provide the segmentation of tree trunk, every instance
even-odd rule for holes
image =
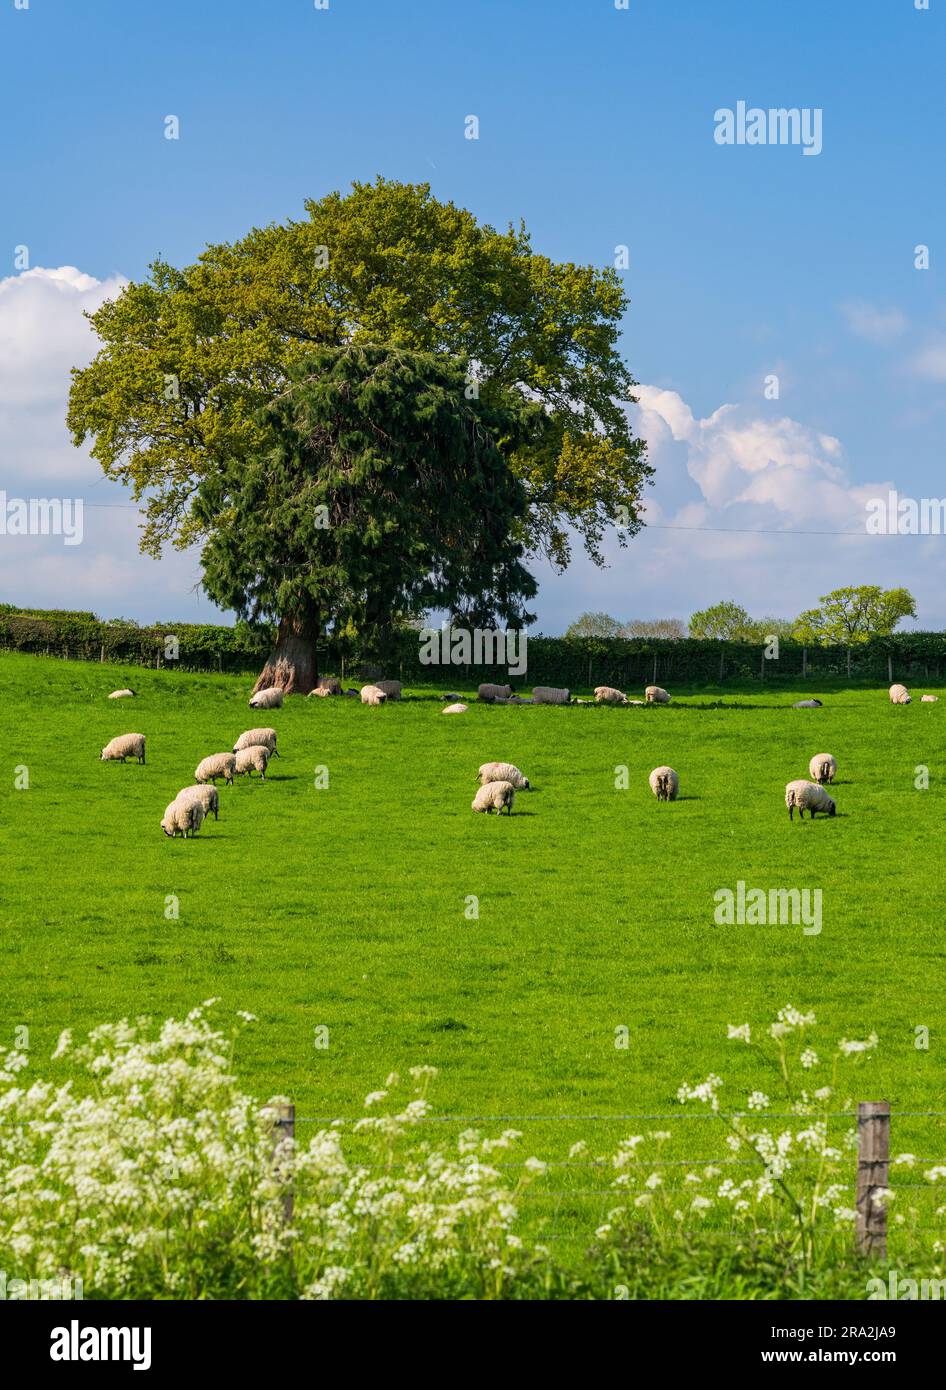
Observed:
[[[318,679],[316,645],[319,632],[318,615],[313,611],[279,620],[276,644],[254,686],[253,694],[270,687],[281,688],[285,694],[298,693],[306,695],[314,688]]]

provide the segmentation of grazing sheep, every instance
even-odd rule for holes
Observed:
[[[191,800],[198,801],[203,807],[205,817],[212,813],[215,820],[219,820],[219,794],[215,785],[194,785],[181,789],[175,799],[179,801]]]
[[[790,820],[793,819],[794,809],[798,808],[801,819],[805,810],[809,810],[812,820],[818,811],[832,817],[836,815],[836,804],[823,787],[813,782],[802,780],[796,780],[787,784],[785,790],[785,803],[789,810]]]
[[[931,703],[938,702],[939,697],[933,695],[925,694],[921,696],[921,702],[926,702]]]
[[[648,704],[665,704],[670,702],[670,696],[666,690],[655,685],[650,685],[645,688],[645,699]]]
[[[235,756],[235,771],[237,775],[246,775],[251,776],[253,770],[258,771],[264,781],[270,754],[269,749],[264,745],[255,745],[240,750]]]
[[[517,790],[530,790],[531,786],[529,781],[514,764],[503,762],[490,762],[482,764],[478,771],[479,780],[482,786],[492,782],[508,782]]]
[[[166,836],[173,838],[179,834],[185,839],[190,831],[191,838],[197,833],[205,817],[204,807],[199,801],[188,799],[176,799],[166,809],[161,825]]]
[[[906,687],[901,684],[894,683],[889,690],[889,698],[891,703],[898,704],[910,704],[911,698]]]
[[[400,681],[391,679],[380,680],[375,682],[375,688],[385,694],[388,700],[399,701],[402,696],[402,684]]]
[[[387,700],[387,696],[385,692],[373,684],[369,684],[362,687],[360,694],[361,703],[366,705],[377,706],[383,705]]]
[[[282,706],[285,692],[279,687],[272,686],[261,690],[252,695],[249,701],[250,708],[260,708],[258,709],[278,708]]]
[[[269,751],[271,756],[280,756],[277,750],[277,733],[275,729],[269,728],[258,728],[246,731],[240,735],[233,748],[233,753],[237,753],[243,749],[254,746],[265,746]]]
[[[823,702],[817,699],[806,699],[794,703],[793,708],[822,708]]]
[[[511,685],[501,685],[489,683],[483,683],[478,686],[478,700],[491,703],[503,699],[508,699],[513,693]]]
[[[114,737],[101,751],[100,760],[117,760],[124,763],[126,757],[134,757],[140,765],[145,763],[146,737],[141,733],[127,733]]]
[[[227,785],[232,785],[236,766],[236,757],[231,753],[220,752],[206,757],[198,764],[194,774],[195,781],[199,783],[212,782],[218,777],[224,777]]]
[[[628,697],[622,692],[615,688],[605,686],[595,687],[594,696],[594,703],[599,704],[624,705],[628,704]]]
[[[309,692],[309,696],[317,696],[321,697],[332,696],[337,696],[342,694],[342,688],[339,679],[335,677],[321,677],[315,688]]]
[[[570,698],[570,693],[568,689],[538,686],[533,688],[532,696],[534,704],[568,705]]]
[[[479,788],[471,805],[474,811],[488,813],[494,810],[500,815],[504,806],[507,810],[507,814],[511,814],[515,793],[513,785],[507,781],[496,781],[487,783]]]
[[[457,702],[449,705],[441,712],[446,715],[452,715],[467,712],[468,708],[467,704],[461,702]]]
[[[651,772],[649,776],[649,786],[659,801],[675,801],[678,795],[679,787],[679,777],[675,770],[668,766],[662,765]]]
[[[836,773],[836,760],[831,754],[822,753],[813,756],[810,760],[809,771],[811,779],[820,784],[834,781]]]
[[[137,694],[135,691],[129,688],[116,690],[110,693],[107,698],[114,699],[129,697],[133,697]]]

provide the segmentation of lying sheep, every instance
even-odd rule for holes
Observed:
[[[622,692],[615,688],[605,686],[601,686],[594,689],[594,699],[596,704],[626,705],[628,702],[628,697]]]
[[[663,765],[654,769],[649,776],[649,784],[652,791],[659,801],[675,801],[678,795],[679,787],[679,777],[675,770],[668,766]]]
[[[510,696],[506,703],[516,705],[529,705],[533,704],[533,700],[528,697],[521,697],[515,694]]]
[[[112,691],[107,698],[114,699],[129,697],[134,697],[136,694],[135,690],[128,688]]]
[[[794,809],[798,808],[801,819],[805,810],[809,810],[812,820],[819,811],[832,817],[836,815],[836,806],[834,801],[822,786],[812,782],[803,780],[795,780],[787,784],[785,790],[785,803],[789,810],[790,820],[793,819]]]
[[[194,785],[181,789],[175,797],[176,801],[191,800],[199,802],[203,807],[205,817],[212,813],[215,820],[219,820],[219,794],[215,785],[201,784],[203,785]]]
[[[199,783],[212,782],[218,777],[224,777],[227,785],[232,785],[236,766],[236,757],[231,753],[222,752],[205,757],[198,765],[194,772],[195,781]]]
[[[504,806],[507,810],[507,814],[511,814],[515,793],[513,785],[507,781],[495,781],[487,783],[479,788],[471,805],[474,811],[488,813],[494,810],[500,815]]]
[[[478,774],[481,785],[485,785],[492,782],[508,782],[517,790],[530,790],[531,786],[529,781],[514,764],[503,762],[487,762],[480,766]]]
[[[648,704],[664,704],[669,703],[671,698],[666,690],[655,685],[650,685],[645,688],[645,699]]]
[[[173,838],[179,834],[186,839],[189,831],[192,838],[199,829],[204,819],[205,813],[202,805],[198,800],[184,799],[176,799],[166,809],[161,825],[165,835]]]
[[[921,695],[921,702],[927,702],[931,703],[938,702],[939,697],[933,695],[927,694]]]
[[[146,737],[141,733],[127,733],[114,737],[101,751],[100,760],[117,760],[124,763],[126,757],[134,757],[140,765],[145,763]]]
[[[388,700],[399,701],[402,696],[402,685],[401,681],[390,679],[376,681],[374,684],[376,688],[386,695]]]
[[[894,683],[889,690],[889,698],[891,703],[898,704],[910,704],[911,698],[906,687],[901,684]]]
[[[237,775],[244,775],[251,776],[253,770],[258,771],[264,781],[270,754],[269,749],[263,745],[255,745],[240,750],[235,756],[235,771]]]
[[[448,692],[441,697],[441,700],[445,703],[460,701],[462,697],[460,694],[453,692]]]
[[[309,692],[309,696],[317,696],[321,697],[342,695],[342,688],[339,679],[335,677],[321,677],[315,688]]]
[[[460,702],[449,705],[441,712],[446,715],[452,715],[467,712],[468,708],[467,704]]]
[[[825,753],[815,755],[810,759],[809,770],[811,779],[820,784],[834,781],[836,773],[836,760],[832,755]]]
[[[376,706],[383,705],[387,700],[387,696],[384,691],[372,684],[362,686],[360,694],[361,703],[367,705]]]
[[[478,690],[478,699],[485,702],[494,702],[498,699],[508,699],[513,693],[511,685],[501,685],[489,683],[484,683],[479,685]]]
[[[269,751],[271,756],[280,756],[277,750],[277,733],[275,729],[269,728],[258,728],[246,731],[240,735],[233,748],[233,753],[237,753],[243,749],[254,746],[265,746]]]
[[[822,708],[823,702],[817,699],[812,698],[795,702],[792,708]]]
[[[567,705],[570,699],[570,693],[568,689],[538,686],[533,688],[532,698],[535,704]]]
[[[258,709],[278,708],[282,706],[285,692],[280,688],[272,686],[261,690],[252,695],[249,701],[250,708],[260,708]]]

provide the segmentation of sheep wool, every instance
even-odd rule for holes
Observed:
[[[898,704],[908,704],[912,701],[906,686],[896,683],[889,688],[889,698],[891,703]]]
[[[399,701],[402,696],[402,684],[400,681],[391,679],[380,680],[375,682],[375,688],[385,694],[388,700]]]
[[[627,705],[628,701],[628,697],[622,692],[614,688],[606,686],[595,687],[594,697],[595,704]]]
[[[360,694],[361,703],[366,705],[377,706],[382,705],[386,702],[388,697],[385,692],[373,684],[370,684],[362,687]]]
[[[794,812],[797,808],[802,819],[804,810],[808,810],[812,819],[818,811],[831,817],[836,815],[836,806],[834,800],[829,796],[824,787],[812,782],[803,780],[795,780],[787,784],[785,790],[785,803],[789,810],[790,819],[793,819]]]
[[[219,794],[215,785],[202,784],[189,786],[179,791],[175,800],[180,801],[197,801],[203,806],[205,818],[212,813],[215,820],[219,820]]]
[[[468,708],[467,704],[460,702],[456,702],[446,707],[442,712],[444,715],[453,715],[467,712]]]
[[[140,765],[145,763],[146,739],[144,735],[139,733],[128,733],[114,737],[101,751],[100,760],[117,760],[123,763],[127,757],[134,757]]]
[[[233,753],[220,752],[206,757],[199,763],[194,773],[195,781],[199,783],[212,782],[218,777],[223,777],[228,785],[232,785],[236,766],[236,758]]]
[[[513,693],[511,685],[501,685],[489,683],[483,683],[478,686],[478,700],[486,702],[491,702],[508,699]]]
[[[836,760],[832,755],[825,753],[813,755],[810,761],[809,770],[811,779],[817,783],[822,784],[834,781],[836,773]]]
[[[489,762],[481,765],[478,771],[479,780],[482,786],[492,782],[508,782],[517,790],[531,790],[530,782],[515,765],[504,762]]]
[[[534,704],[567,705],[570,699],[569,689],[539,686],[533,688],[532,696]]]
[[[173,838],[179,834],[186,839],[189,831],[191,838],[197,833],[204,819],[204,809],[200,801],[175,799],[166,809],[161,825],[165,835]]]
[[[515,789],[509,781],[491,781],[480,787],[471,805],[473,811],[489,813],[495,810],[497,814],[501,814],[504,807],[509,815],[514,801]]]
[[[232,752],[237,753],[243,749],[254,746],[265,746],[269,751],[271,756],[279,756],[277,749],[277,733],[275,729],[269,728],[258,728],[246,731],[240,735],[233,748]]]
[[[335,677],[322,677],[315,688],[309,692],[309,696],[318,696],[320,697],[342,695],[342,688],[339,679]]]
[[[129,688],[116,690],[110,693],[107,698],[112,699],[116,699],[129,697],[133,697],[137,694],[133,690]]]
[[[655,685],[645,687],[645,698],[647,703],[652,704],[665,704],[670,702],[670,696],[666,690]]]
[[[277,687],[269,687],[253,694],[249,701],[250,708],[264,709],[281,707],[283,703],[284,693],[282,689]]]
[[[933,695],[925,694],[921,696],[921,702],[929,703],[933,703],[938,702],[939,697]]]
[[[649,778],[649,784],[652,791],[659,801],[676,801],[679,790],[679,777],[675,770],[665,764],[651,771]]]
[[[251,776],[254,770],[258,771],[264,781],[270,754],[269,749],[263,745],[255,745],[240,750],[235,756],[235,771],[237,775],[244,775]]]

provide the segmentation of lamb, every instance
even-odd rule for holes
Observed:
[[[252,695],[249,701],[250,708],[268,709],[282,707],[284,695],[283,689],[272,686],[259,691]]]
[[[628,703],[628,697],[622,692],[615,688],[605,686],[595,687],[594,695],[595,703],[600,704],[625,705]]]
[[[906,686],[894,683],[889,690],[889,698],[891,703],[898,704],[908,704],[912,701]]]
[[[932,703],[938,702],[939,697],[933,695],[927,694],[921,695],[921,702],[925,702]]]
[[[817,699],[812,698],[795,702],[792,708],[819,708],[823,706],[823,702]]]
[[[321,697],[342,695],[342,688],[339,679],[335,677],[323,677],[319,679],[316,687],[309,692],[309,696],[317,696]]]
[[[568,689],[538,686],[533,688],[533,703],[538,704],[567,705],[570,699],[570,693]]]
[[[467,712],[469,706],[462,702],[456,702],[446,707],[442,712],[444,715],[452,715]]]
[[[648,704],[664,704],[669,703],[671,698],[666,690],[655,685],[650,685],[645,688],[645,699]]]
[[[205,814],[203,806],[199,801],[188,799],[176,799],[166,809],[161,825],[165,835],[172,838],[179,834],[185,839],[190,831],[191,838],[197,833],[204,819]]]
[[[478,700],[486,702],[494,702],[498,699],[508,699],[513,693],[511,685],[501,685],[489,683],[484,683],[479,685],[478,690]]]
[[[836,760],[832,755],[825,753],[813,755],[810,761],[809,770],[811,779],[820,784],[834,781],[836,773]]]
[[[493,782],[508,782],[517,790],[531,790],[531,785],[529,781],[514,764],[503,762],[487,762],[480,766],[478,774],[481,785],[486,785]]]
[[[124,763],[126,757],[134,757],[140,765],[145,763],[146,737],[141,733],[127,733],[114,737],[101,751],[100,760],[117,760]]]
[[[212,782],[218,777],[224,777],[227,785],[232,785],[236,766],[236,758],[233,753],[220,752],[206,757],[199,763],[194,773],[195,781],[199,783]]]
[[[369,684],[362,687],[360,694],[361,703],[366,705],[377,706],[383,705],[387,700],[387,696],[385,692],[373,684]]]
[[[190,800],[199,802],[203,807],[205,817],[212,813],[215,820],[219,820],[219,794],[215,785],[202,784],[189,786],[180,790],[175,798],[177,801]]]
[[[277,750],[277,730],[270,728],[257,728],[246,731],[240,735],[233,748],[233,753],[237,753],[243,749],[254,746],[263,746],[268,748],[271,756],[280,756]]]
[[[484,812],[488,814],[494,810],[500,815],[504,806],[507,811],[507,815],[511,814],[515,793],[513,785],[507,781],[495,781],[487,783],[479,788],[471,805],[474,812]]]
[[[399,701],[402,696],[402,684],[400,681],[391,679],[380,680],[375,682],[375,688],[385,694],[388,700]]]
[[[136,694],[135,690],[128,688],[112,691],[107,698],[114,699],[129,697],[134,697]]]
[[[235,756],[235,771],[237,775],[244,775],[251,776],[253,770],[258,771],[264,781],[270,754],[269,749],[264,745],[255,745],[240,750]]]
[[[787,784],[785,790],[785,803],[789,810],[790,820],[793,819],[794,809],[798,808],[801,819],[805,809],[809,810],[812,820],[819,811],[832,817],[836,815],[836,806],[834,800],[829,796],[824,787],[812,782],[803,780],[795,780]]]
[[[679,787],[679,777],[675,770],[665,764],[654,769],[649,776],[649,784],[654,794],[659,801],[675,801],[678,795]]]

